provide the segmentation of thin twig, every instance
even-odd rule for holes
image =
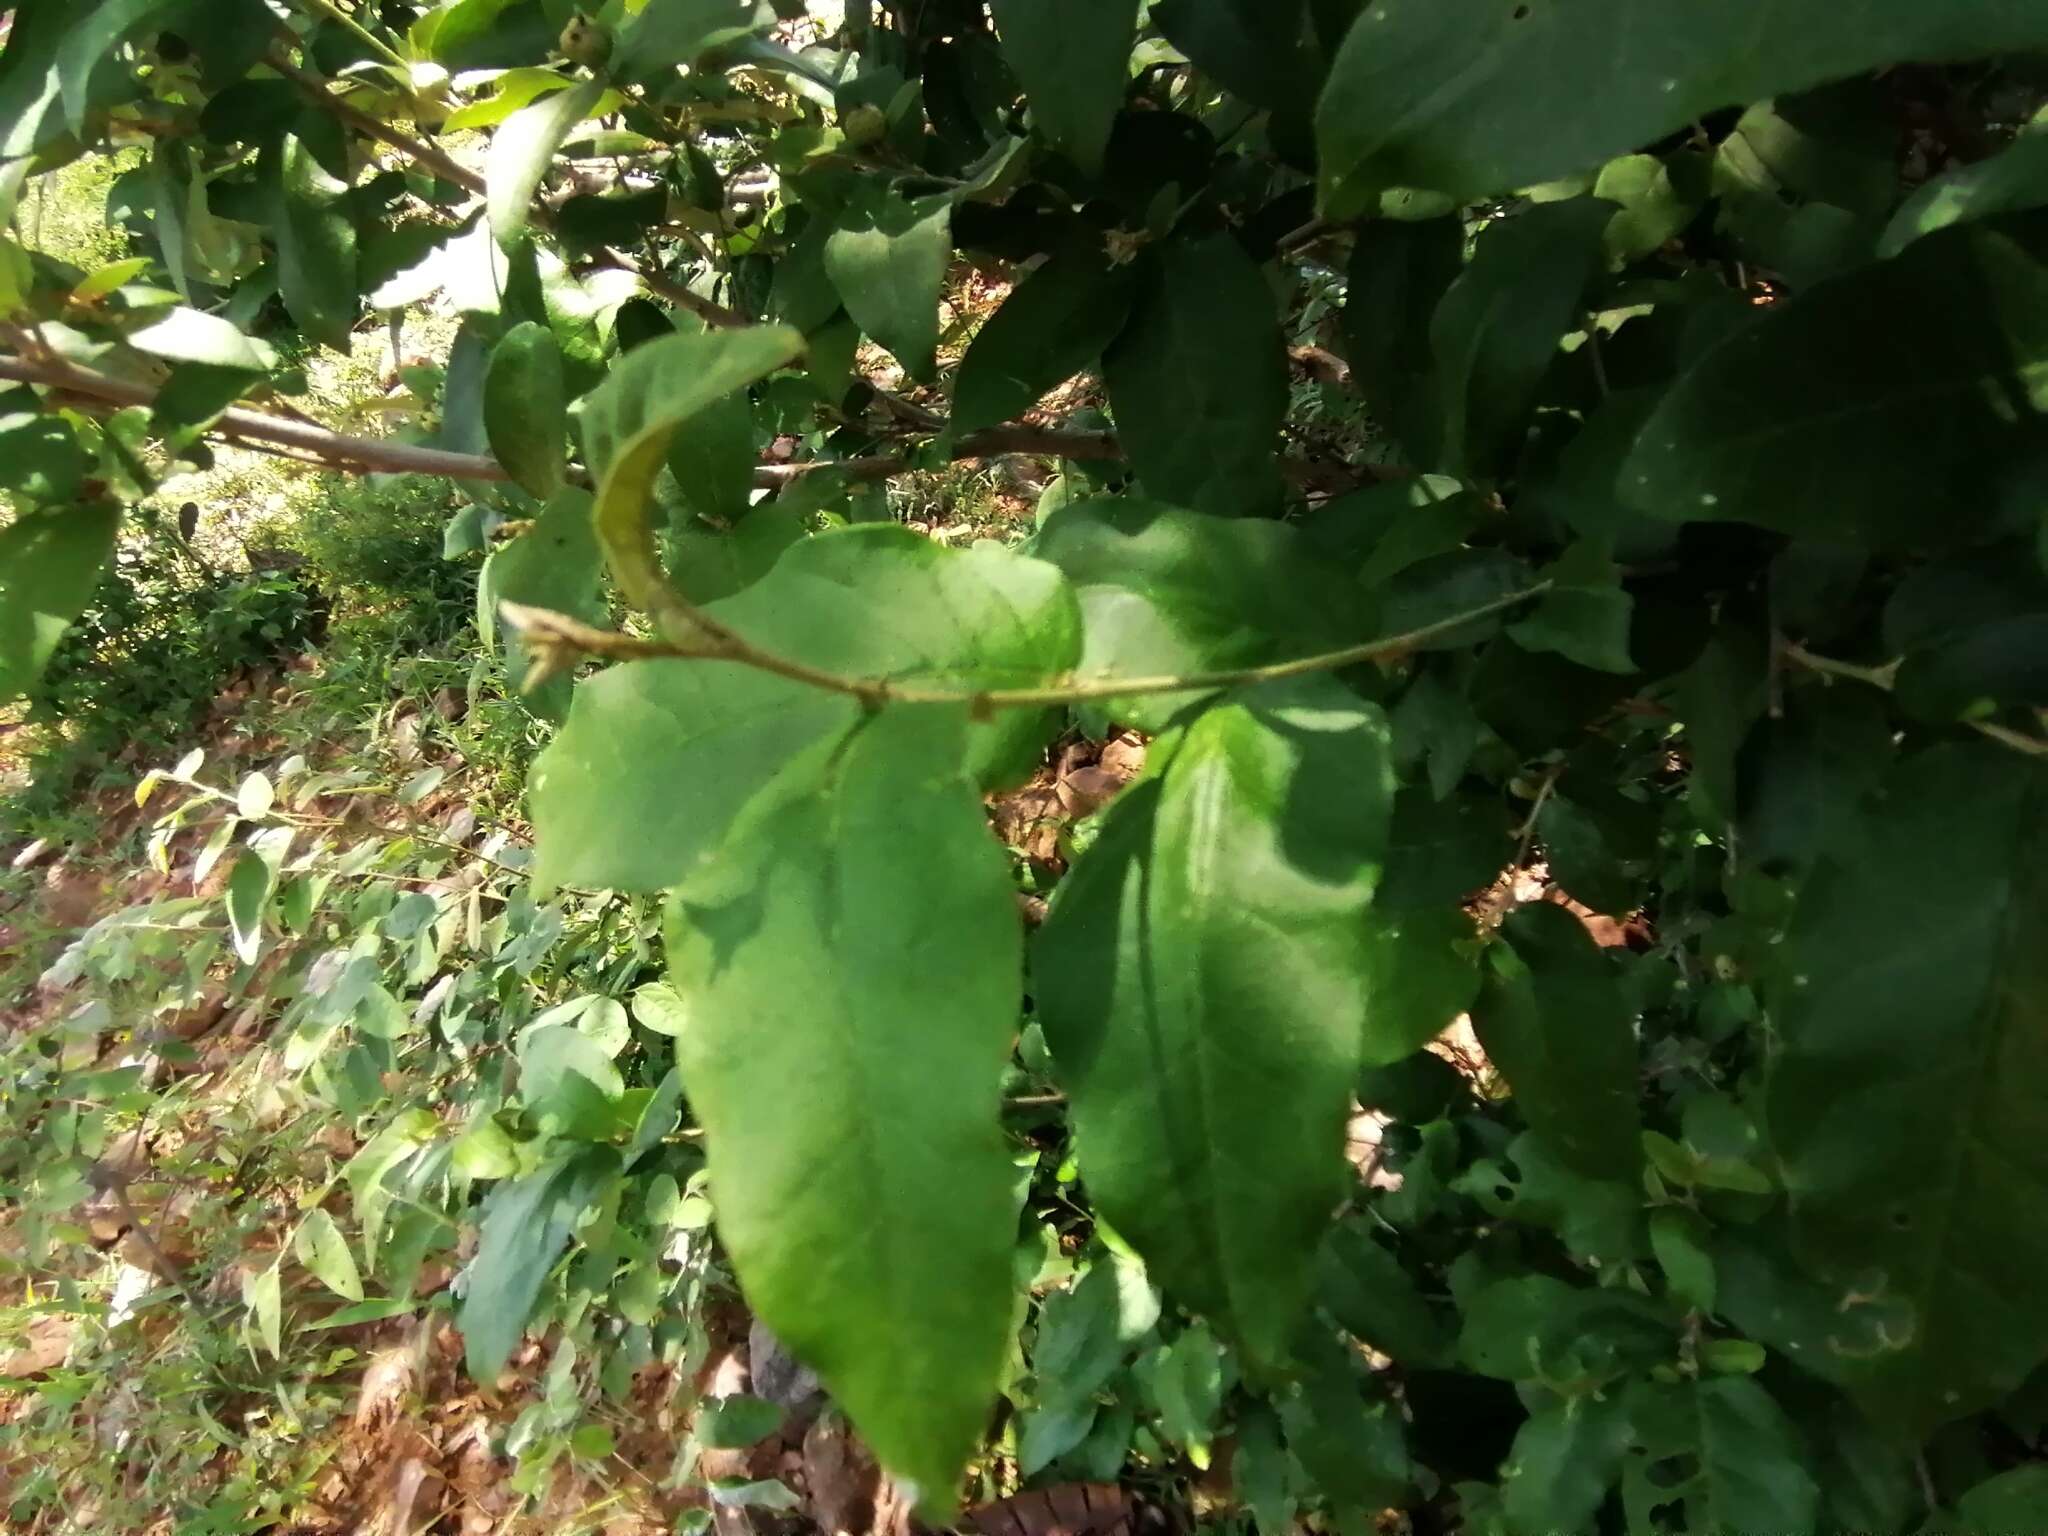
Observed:
[[[949,689],[834,673],[765,650],[685,604],[686,621],[699,625],[695,638],[645,638],[594,627],[553,611],[511,603],[501,604],[500,612],[537,656],[533,681],[561,672],[588,655],[616,660],[685,659],[729,661],[857,699],[871,708],[889,704],[964,704],[978,715],[1006,708],[1040,709],[1137,695],[1221,689],[1262,683],[1403,657],[1433,639],[1537,597],[1550,588],[1546,582],[1411,631],[1347,647],[1266,665],[1159,676],[1073,678],[1033,688]]]
[[[1518,873],[1526,868],[1541,813],[1551,795],[1564,767],[1561,759],[1548,768],[1533,800],[1530,811],[1519,833],[1517,852],[1511,868]]]
[[[307,454],[331,468],[352,468],[370,472],[413,473],[461,479],[507,481],[510,475],[492,458],[381,440],[355,438],[241,407],[232,407],[221,413],[211,431],[223,436],[244,438]],[[55,359],[34,362],[21,357],[0,355],[0,379],[44,386],[88,399],[129,406],[154,406],[158,392],[154,386],[116,378]]]
[[[300,6],[314,17],[331,21],[348,31],[376,53],[388,64],[403,72],[409,70],[406,62],[398,53],[345,12],[327,0],[297,0]]]
[[[1824,677],[1852,680],[1889,692],[1894,691],[1903,657],[1878,667],[1870,667],[1817,655],[1795,642],[1786,641],[1781,644],[1779,653],[1786,659]],[[2036,736],[1988,721],[1970,720],[1962,722],[1988,739],[2026,755],[2048,759],[2048,737]]]

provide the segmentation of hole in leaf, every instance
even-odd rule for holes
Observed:
[[[1512,19],[1516,21],[1527,19],[1531,12],[1531,8],[1528,4],[1517,5],[1512,14]]]
[[[1693,1474],[1691,1459],[1686,1456],[1670,1456],[1652,1463],[1645,1474],[1649,1482],[1655,1487],[1661,1489],[1672,1489],[1680,1487],[1691,1481]]]

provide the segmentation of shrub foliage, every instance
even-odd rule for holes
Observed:
[[[942,0],[853,6],[838,32],[756,0],[462,0],[270,8],[253,0],[25,0],[0,55],[0,196],[82,155],[148,143],[108,196],[133,258],[82,272],[14,237],[0,244],[0,486],[0,691],[29,688],[167,465],[219,437],[461,487],[450,552],[490,548],[482,602],[499,654],[553,734],[530,780],[538,888],[599,887],[664,901],[667,964],[626,1047],[615,1004],[528,1034],[490,1080],[525,1150],[494,1173],[459,1311],[473,1374],[492,1379],[562,1270],[685,1111],[702,1130],[718,1234],[741,1289],[936,1517],[1000,1431],[1026,1476],[1225,1458],[1261,1529],[1407,1507],[1471,1532],[2019,1529],[2048,1503],[2029,1456],[2048,1391],[2048,279],[2048,7],[1984,0],[1797,6],[1742,0]],[[428,435],[368,442],[291,418],[295,355],[425,301],[461,315]],[[1149,735],[1145,769],[1047,863],[1004,857],[983,799],[1027,780],[1066,731]],[[1006,454],[1056,467],[1022,544],[947,542],[871,521],[877,482]],[[253,959],[275,894],[257,856],[228,894],[237,952]],[[428,1116],[366,1180],[372,1197],[440,1135]],[[1086,1276],[1040,1264],[1048,1200]],[[376,1035],[390,1012],[375,986],[329,1028]],[[967,297],[969,269],[1014,283],[985,321]],[[1314,422],[1366,414],[1367,446],[1330,447]],[[1361,1106],[1379,1132],[1366,1178],[1345,1157]],[[1469,1015],[1463,1072],[1424,1048]],[[1041,925],[1017,896],[1060,875]]]

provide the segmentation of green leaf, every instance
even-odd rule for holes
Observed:
[[[605,89],[601,80],[588,79],[527,105],[504,122],[492,136],[484,168],[488,225],[499,245],[509,247],[524,235],[536,196],[556,154],[572,129],[593,111]]]
[[[468,1267],[466,1287],[456,1317],[464,1338],[466,1370],[480,1384],[490,1388],[523,1335],[550,1271],[565,1247],[574,1224],[619,1172],[616,1153],[590,1148],[566,1156],[522,1178],[496,1186],[485,1205],[476,1256]]]
[[[602,560],[592,519],[591,494],[577,487],[563,487],[549,501],[529,529],[491,553],[478,579],[479,629],[488,643],[494,635],[503,639],[506,678],[516,688],[521,688],[532,659],[517,630],[497,625],[498,604],[511,602],[554,610],[595,624],[605,616],[598,589]],[[567,677],[555,677],[521,694],[528,707],[544,720],[561,721],[570,709],[571,683]]]
[[[684,503],[699,516],[742,526],[751,519],[757,456],[753,407],[745,391],[736,391],[700,411],[678,428],[669,445],[667,462]],[[695,572],[686,567],[678,571],[678,581],[694,601],[705,601],[726,591],[703,592]],[[772,515],[750,537],[757,539],[776,524]],[[764,514],[783,510],[787,524],[787,509],[763,508]],[[688,526],[679,518],[671,518],[680,529]]]
[[[43,503],[69,502],[78,499],[86,474],[93,468],[93,459],[81,444],[76,429],[67,421],[46,411],[32,390],[21,388],[0,393],[0,488],[15,491],[31,501]]]
[[[1712,1258],[1705,1245],[1704,1222],[1694,1213],[1676,1208],[1665,1208],[1652,1212],[1649,1223],[1649,1235],[1654,1255],[1663,1269],[1670,1292],[1693,1311],[1713,1313],[1716,1291]]]
[[[702,606],[727,598],[765,578],[788,549],[808,537],[806,514],[777,502],[752,509],[729,532],[716,531],[693,521],[671,533],[669,544],[676,583],[688,599]]]
[[[1023,84],[1038,134],[1073,161],[1088,176],[1099,175],[1112,126],[1128,88],[1139,6],[1136,0],[990,0],[1005,59]]]
[[[122,40],[161,10],[169,9],[173,0],[104,0],[90,6],[66,35],[57,55],[57,74],[70,132],[82,136],[91,102],[90,88],[95,70]]]
[[[1900,256],[1811,288],[1724,341],[1681,378],[1646,425],[1621,475],[1623,496],[1645,510],[1673,520],[1746,522],[1822,540],[1874,548],[1964,541],[1999,516],[2007,476],[2034,451],[2040,414],[2048,412],[2048,272],[2010,238],[1967,225],[1916,242]],[[1875,312],[1889,317],[1881,328],[1867,324]]]
[[[1503,1508],[1514,1530],[1522,1532],[1578,1532],[1596,1529],[1598,1509],[1621,1474],[1631,1439],[1628,1411],[1620,1393],[1600,1397],[1551,1398],[1535,1410],[1518,1431],[1502,1474]]]
[[[1061,885],[1035,947],[1033,972],[1039,1017],[1073,1107],[1085,1179],[1104,1216],[1133,1243],[1166,1288],[1238,1341],[1256,1368],[1278,1370],[1289,1357],[1296,1315],[1308,1293],[1320,1237],[1344,1184],[1343,1138],[1359,1057],[1367,954],[1363,921],[1377,875],[1392,792],[1384,718],[1327,678],[1230,695],[1151,747],[1145,778],[1111,804],[1098,839]]]
[[[1657,1306],[1627,1290],[1586,1290],[1539,1273],[1494,1281],[1461,1300],[1465,1319],[1458,1346],[1465,1365],[1481,1374],[1505,1381],[1571,1380],[1584,1376],[1612,1381],[1634,1368],[1669,1358],[1674,1342],[1674,1325]]]
[[[568,720],[535,767],[531,790],[543,882],[657,891],[674,885],[714,848],[744,802],[809,744],[844,730],[860,712],[851,698],[725,661],[640,661],[607,669],[578,687]],[[1080,657],[1080,618],[1071,590],[1053,567],[995,549],[951,550],[902,528],[870,526],[819,535],[792,546],[768,577],[705,611],[755,642],[784,656],[857,675],[1001,686],[1043,682],[1069,669]],[[985,782],[1002,782],[1036,756],[1047,721],[1030,711],[1007,711],[969,731],[971,770]]]
[[[610,66],[615,77],[626,82],[652,81],[661,74],[690,63],[707,50],[749,35],[774,16],[760,0],[651,0],[622,32]]]
[[[1446,905],[1407,911],[1375,911],[1368,923],[1368,994],[1364,1024],[1362,1062],[1371,1068],[1403,1060],[1439,1035],[1470,1007],[1480,988],[1475,927],[1459,907]]]
[[[1999,1400],[2048,1355],[2048,1321],[2035,1304],[2031,1278],[2048,1262],[2048,1217],[2036,1195],[2048,1178],[2048,1108],[2037,1088],[2048,1070],[2048,953],[2038,941],[2048,917],[2048,785],[2036,763],[1987,743],[1934,748],[1895,770],[1863,814],[1840,823],[1801,890],[1790,930],[1776,948],[1769,1006],[1776,1043],[1769,1086],[1769,1126],[1792,1202],[1797,1250],[1814,1272],[1844,1293],[1877,1294],[1908,1313],[1881,1350],[1850,1362],[1856,1391],[1874,1417],[1916,1436]]]
[[[1878,256],[1889,259],[1917,239],[1953,225],[2048,205],[2048,120],[2038,119],[1996,155],[1949,172],[1925,183],[1895,214],[1878,244]]]
[[[1356,605],[1349,583],[1311,555],[1296,527],[1266,520],[1212,517],[1129,497],[1071,501],[1052,512],[1029,547],[1032,553],[1060,568],[1075,586],[1084,622],[1080,670],[1087,675],[1164,676],[1277,661],[1329,649],[1360,637],[1345,617]],[[1157,731],[1201,693],[1182,690],[1107,703],[1114,719]]]
[[[1594,198],[1617,205],[1618,210],[1608,224],[1603,238],[1610,265],[1621,266],[1655,253],[1684,230],[1698,212],[1699,204],[1680,195],[1664,162],[1652,155],[1636,154],[1619,157],[1603,167],[1593,187]]]
[[[1278,431],[1288,405],[1289,381],[1273,298],[1256,266],[1228,235],[1171,241],[1158,254],[1155,267],[1140,276],[1140,293],[1130,321],[1104,357],[1104,377],[1123,445],[1148,495],[1200,511],[1235,516],[1265,515],[1277,511],[1283,490],[1277,463]]]
[[[268,815],[275,802],[275,791],[269,778],[261,772],[253,772],[245,776],[238,788],[236,799],[236,812],[246,820],[259,821]]]
[[[1514,1092],[1515,1100],[1528,1124],[1569,1167],[1592,1178],[1632,1179],[1641,1164],[1636,1047],[1628,1002],[1607,959],[1574,916],[1561,907],[1546,903],[1517,908],[1501,926],[1507,945],[1493,951],[1493,970],[1471,1015],[1481,1043]]]
[[[940,194],[909,201],[875,183],[865,184],[824,244],[823,268],[846,309],[861,330],[894,355],[911,377],[925,381],[934,377],[939,330],[939,301],[952,254],[951,199]]]
[[[1353,376],[1376,421],[1392,434],[1412,465],[1440,463],[1442,397],[1431,365],[1430,324],[1442,298],[1464,269],[1465,233],[1458,218],[1441,218],[1417,222],[1374,221],[1360,228],[1349,268],[1342,327]]]
[[[245,848],[237,855],[225,893],[225,905],[234,952],[243,965],[253,965],[261,948],[263,919],[273,882],[273,873],[266,861],[253,849]]]
[[[618,1107],[625,1090],[620,1073],[602,1043],[569,1024],[548,1024],[527,1030],[519,1039],[520,1095],[523,1106],[544,1133],[587,1141],[609,1141],[621,1128]]]
[[[681,1035],[687,1024],[688,1011],[681,997],[668,982],[658,981],[642,985],[633,995],[631,1006],[632,1018],[651,1032],[673,1038]]]
[[[1539,1],[1469,13],[1422,0],[1373,0],[1352,26],[1336,56],[1316,114],[1324,216],[1347,220],[1368,209],[1384,187],[1426,187],[1466,201],[1590,169],[1725,107],[1782,95],[1898,61],[1960,59],[2039,47],[2048,42],[2048,16],[1996,0],[1959,0],[1933,8],[1912,0],[1874,0],[1853,17],[1825,24],[1766,0],[1735,0],[1705,8],[1663,0],[1646,9],[1636,0]]]
[[[731,394],[744,389],[803,354],[803,337],[785,327],[746,327],[694,334],[666,336],[639,346],[617,363],[603,384],[585,396],[580,421],[586,461],[599,483],[595,523],[615,574],[636,601],[664,584],[645,510],[678,430]]]
[[[736,1394],[709,1402],[699,1412],[693,1431],[699,1444],[710,1449],[735,1450],[754,1445],[777,1431],[783,1423],[783,1409],[774,1402],[746,1394]]]
[[[365,1296],[359,1271],[349,1245],[332,1218],[325,1210],[315,1208],[303,1218],[294,1235],[292,1248],[302,1264],[331,1291],[350,1302],[361,1302]]]
[[[1062,1398],[1032,1406],[1020,1416],[1021,1428],[1017,1438],[1017,1463],[1020,1476],[1030,1478],[1083,1443],[1095,1427],[1098,1415],[1098,1405],[1091,1397],[1074,1400]]]
[[[1428,1368],[1447,1364],[1454,1335],[1447,1316],[1426,1300],[1393,1253],[1374,1239],[1364,1221],[1340,1221],[1328,1233],[1319,1262],[1317,1300],[1347,1333],[1407,1367]]]
[[[137,349],[174,362],[204,364],[266,374],[276,363],[275,353],[268,343],[247,336],[228,321],[181,305],[162,312],[159,318],[129,334],[128,343]]]
[[[1555,653],[1590,669],[1626,674],[1637,671],[1628,649],[1634,613],[1633,600],[1621,584],[1619,567],[1593,542],[1583,541],[1572,546],[1541,575],[1553,585],[1527,618],[1507,627],[1507,634],[1526,650]]]
[[[859,720],[828,754],[812,753],[802,781],[766,791],[728,835],[718,855],[676,890],[668,917],[670,980],[692,1014],[675,1047],[692,1105],[704,1125],[719,1232],[752,1309],[821,1379],[886,1467],[912,1483],[941,1522],[952,1507],[960,1470],[981,1439],[992,1406],[1011,1316],[1012,1168],[998,1128],[1001,1069],[1020,1009],[1020,932],[1006,862],[986,831],[980,799],[962,772],[965,712],[899,706]]]
[[[1206,1466],[1225,1387],[1222,1348],[1200,1322],[1159,1351],[1150,1380],[1152,1394],[1158,1409],[1160,1431],[1168,1441],[1187,1450],[1198,1466]]]
[[[1155,0],[1150,18],[1168,40],[1200,69],[1245,100],[1305,124],[1321,82],[1322,60],[1313,44],[1303,0]]]
[[[1445,294],[1429,325],[1442,399],[1443,438],[1439,459],[1446,472],[1467,476],[1496,475],[1511,466],[1520,449],[1537,389],[1556,357],[1561,339],[1584,321],[1579,302],[1588,283],[1603,264],[1603,237],[1615,211],[1611,203],[1584,198],[1539,205],[1488,226],[1476,243],[1473,259]]]
[[[0,532],[0,701],[17,697],[34,683],[68,627],[91,600],[114,546],[121,519],[120,509],[107,503],[47,512],[24,512]]]
[[[248,1275],[243,1282],[242,1299],[259,1338],[275,1359],[281,1356],[282,1310],[281,1258],[268,1267]]]
[[[1095,363],[1126,322],[1133,296],[1133,268],[1115,265],[1094,249],[1059,251],[1023,280],[976,334],[957,371],[951,426],[957,434],[1020,417],[1053,388]]]
[[[2037,1463],[2011,1469],[1981,1482],[1962,1495],[1955,1508],[1959,1527],[1940,1527],[1957,1530],[1957,1536],[2011,1536],[2038,1523],[2042,1509],[2048,1509],[2048,1467]]]
[[[287,134],[271,162],[272,230],[278,247],[278,288],[293,322],[310,338],[346,354],[351,330],[359,313],[356,230],[341,200],[347,189],[323,171],[301,138]]]
[[[1660,1528],[1652,1511],[1676,1512],[1686,1531],[1815,1530],[1819,1491],[1798,1450],[1799,1437],[1771,1395],[1747,1377],[1723,1375],[1680,1385],[1635,1384],[1627,1403],[1629,1421],[1641,1453],[1630,1460],[1623,1477],[1623,1501],[1632,1530],[1650,1531]],[[1690,1468],[1690,1477],[1670,1475],[1671,1467]]]
[[[1127,1349],[1154,1326],[1160,1308],[1141,1267],[1130,1261],[1108,1258],[1093,1264],[1074,1285],[1048,1295],[1040,1307],[1031,1361],[1040,1407],[1075,1406],[1094,1398],[1122,1363]]]
[[[493,454],[525,491],[543,499],[553,496],[563,485],[568,432],[567,405],[561,348],[548,327],[529,320],[511,328],[492,349],[484,383],[484,424]]]

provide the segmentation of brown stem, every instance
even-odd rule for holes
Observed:
[[[306,456],[327,467],[377,473],[410,473],[461,479],[507,481],[510,477],[493,458],[379,440],[348,437],[325,429],[239,407],[231,407],[220,415],[213,430],[223,437],[247,440],[251,445],[270,445]],[[0,379],[43,386],[90,400],[128,406],[153,406],[158,395],[155,387],[116,378],[55,360],[32,362],[22,358],[0,355]]]
[[[500,611],[537,658],[530,683],[568,670],[585,655],[621,660],[650,659],[724,660],[855,698],[871,708],[889,704],[965,704],[978,716],[1003,708],[1043,709],[1136,695],[1232,688],[1402,658],[1433,639],[1542,595],[1551,585],[1546,582],[1405,633],[1266,665],[1159,676],[1069,678],[1044,686],[1007,689],[934,688],[887,679],[836,673],[763,650],[720,623],[686,610],[702,633],[690,640],[645,638],[590,626],[558,612],[511,603],[501,604]]]

